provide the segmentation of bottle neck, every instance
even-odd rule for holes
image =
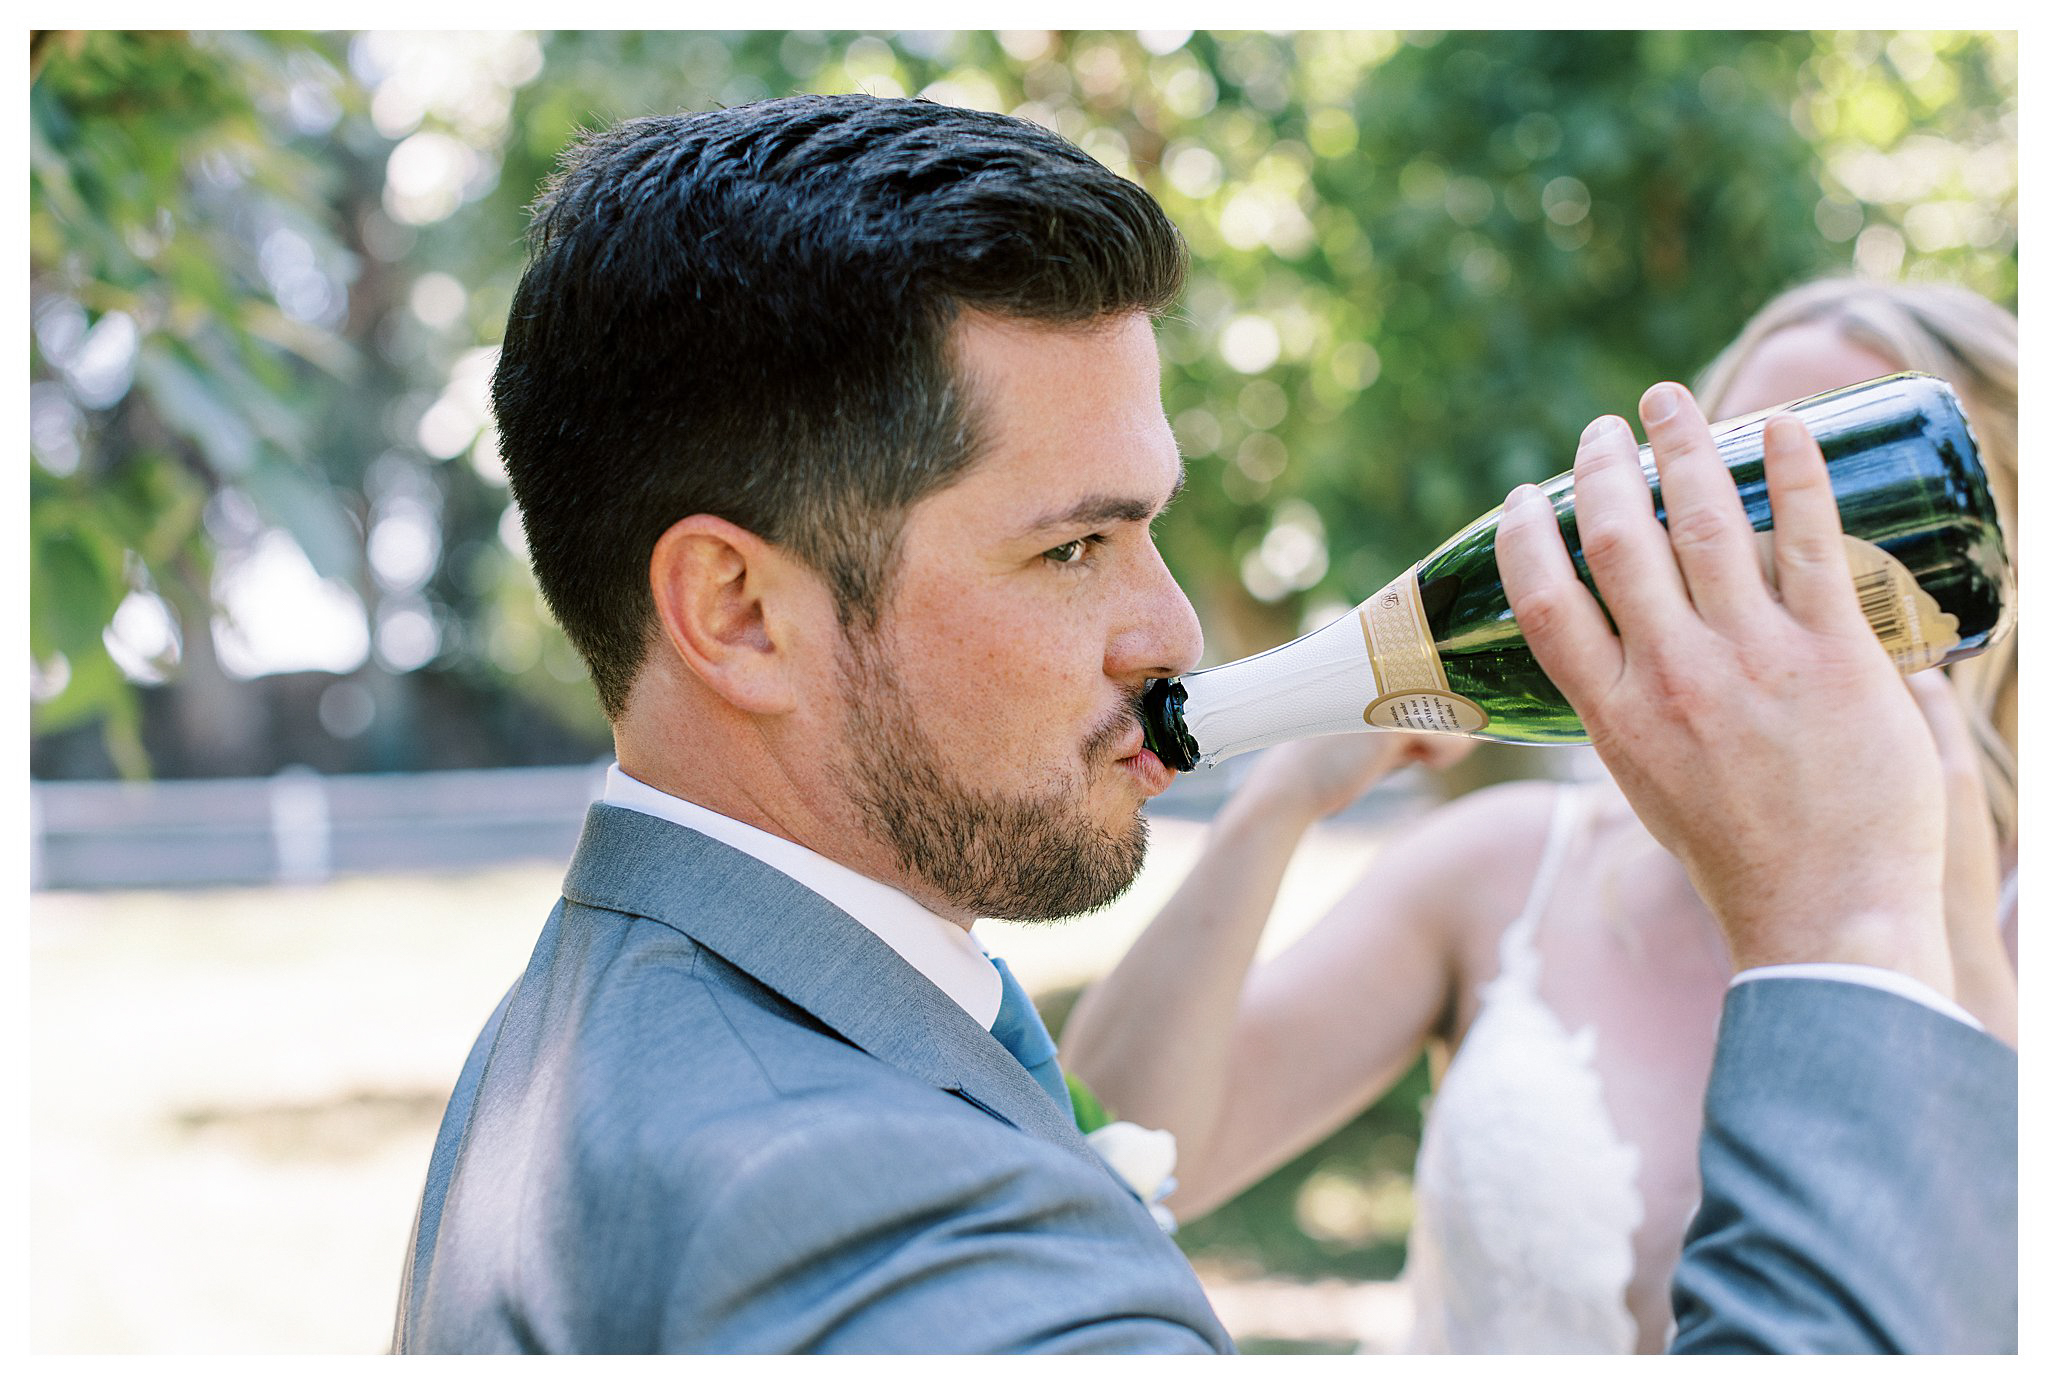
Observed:
[[[1206,766],[1241,753],[1295,739],[1365,730],[1364,710],[1376,694],[1374,674],[1358,610],[1354,609],[1327,625],[1288,644],[1239,661],[1184,676],[1180,682],[1186,696],[1182,712],[1186,735],[1198,749],[1198,763]]]

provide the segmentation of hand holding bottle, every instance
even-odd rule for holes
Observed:
[[[1569,702],[1540,668],[1514,619],[1495,560],[1498,509],[1475,520],[1351,612],[1289,643],[1236,662],[1153,682],[1143,698],[1148,745],[1172,768],[1187,770],[1288,740],[1358,731],[1361,726],[1461,734],[1513,743],[1583,743],[1587,735]],[[2012,573],[1990,484],[1954,390],[1933,376],[1901,373],[1826,392],[1786,407],[1819,440],[1844,526],[1863,616],[1901,669],[1925,668],[1967,657],[1998,641],[2012,620]],[[1717,423],[1712,440],[1752,528],[1772,528],[1762,439],[1767,413]],[[1578,542],[1573,477],[1568,472],[1541,485],[1574,553]],[[1638,462],[1653,472],[1651,449],[1644,447]]]
[[[1774,418],[1765,431],[1765,473],[1776,529],[1776,591],[1767,580],[1743,507],[1696,404],[1682,387],[1662,383],[1644,395],[1641,413],[1657,459],[1668,526],[1659,525],[1629,428],[1615,416],[1594,421],[1582,438],[1574,470],[1579,538],[1614,625],[1573,569],[1549,503],[1533,486],[1512,493],[1500,524],[1498,559],[1512,609],[1542,669],[1572,703],[1597,750],[1646,826],[1681,862],[1722,925],[1737,968],[1788,962],[1852,962],[1892,968],[1954,994],[1941,910],[1945,824],[1940,763],[1927,725],[1857,604],[1824,459],[1797,420]]]

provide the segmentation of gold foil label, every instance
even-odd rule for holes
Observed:
[[[1880,546],[1853,535],[1843,535],[1844,549],[1863,615],[1902,674],[1937,666],[1960,643],[1958,619],[1942,610],[1903,564]],[[1769,532],[1757,535],[1765,574],[1776,587],[1774,542]]]
[[[1478,704],[1452,692],[1422,610],[1415,572],[1412,568],[1358,609],[1378,696],[1364,710],[1365,721],[1374,726],[1391,729],[1469,734],[1484,728],[1490,717]]]

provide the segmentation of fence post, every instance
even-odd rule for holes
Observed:
[[[332,875],[332,835],[327,791],[320,773],[304,766],[289,766],[271,778],[269,790],[270,821],[276,860],[276,879],[281,883],[315,883],[327,880]]]

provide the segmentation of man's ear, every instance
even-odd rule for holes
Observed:
[[[649,563],[650,591],[664,639],[700,681],[738,709],[756,715],[793,711],[809,680],[795,636],[805,623],[816,620],[820,598],[829,619],[832,607],[821,582],[782,548],[739,526],[714,516],[699,513],[676,522],[657,539]]]

